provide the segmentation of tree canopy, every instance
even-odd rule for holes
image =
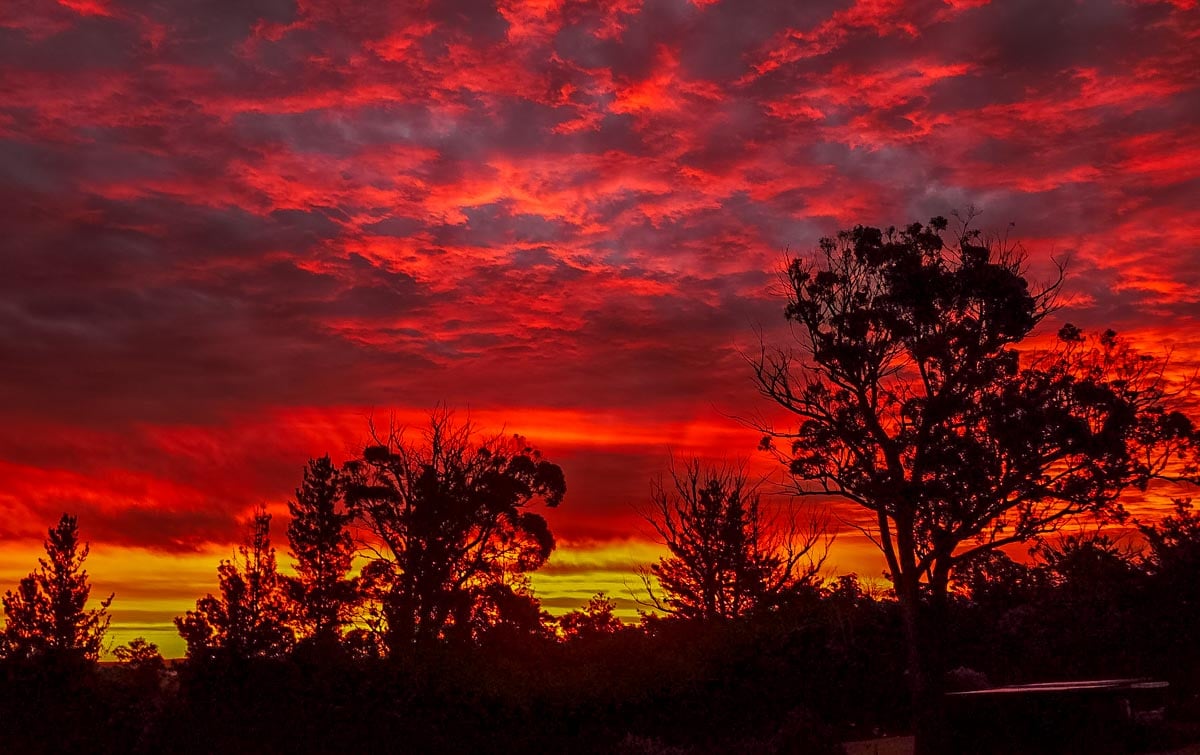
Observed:
[[[684,618],[707,619],[733,619],[777,602],[785,593],[816,578],[829,543],[819,522],[801,532],[794,517],[773,516],[764,509],[757,487],[750,483],[743,468],[705,466],[695,458],[678,467],[672,464],[669,483],[662,476],[652,483],[649,508],[643,514],[670,553],[641,572],[643,585],[652,607]]]
[[[393,652],[506,619],[513,612],[528,612],[527,590],[522,575],[543,565],[556,545],[545,519],[529,507],[539,499],[552,508],[562,501],[566,488],[561,468],[549,462],[519,436],[478,440],[470,424],[455,424],[448,411],[435,414],[419,443],[395,431],[345,465],[347,501],[370,535],[371,562],[363,569],[363,582],[380,607],[381,628],[389,649]]]
[[[64,513],[56,526],[49,529],[44,545],[46,556],[39,559],[39,568],[21,580],[16,591],[7,591],[3,598],[3,610],[7,620],[2,636],[4,656],[11,659],[31,659],[41,656],[72,657],[93,661],[99,657],[110,621],[107,610],[113,599],[112,594],[95,609],[86,609],[91,590],[88,574],[82,565],[89,553],[89,545],[79,543],[76,517]]]
[[[1020,256],[966,232],[953,245],[944,242],[945,218],[897,230],[859,227],[822,241],[817,255],[789,263],[787,319],[794,324],[799,349],[764,349],[754,364],[758,390],[799,419],[796,429],[768,429],[765,446],[779,449],[802,495],[833,494],[871,511],[875,535],[894,578],[907,584],[928,576],[942,582],[952,567],[978,552],[1029,539],[1055,529],[1062,520],[1079,513],[1118,514],[1118,495],[1129,486],[1143,486],[1180,458],[1195,436],[1190,419],[1167,408],[1167,388],[1154,360],[1135,354],[1110,331],[1092,342],[1070,324],[1060,329],[1057,347],[1023,356],[1017,348],[1052,310],[1058,283],[1035,291],[1025,279]]]
[[[348,529],[352,516],[343,505],[339,471],[328,455],[308,461],[301,485],[288,505],[291,516],[287,531],[291,552],[295,562],[296,577],[288,581],[289,594],[295,607],[294,619],[304,636],[324,644],[336,640],[341,629],[351,622],[357,598],[357,583],[348,577],[356,550]]]
[[[786,270],[787,317],[796,343],[762,350],[752,362],[759,392],[795,417],[796,427],[779,429],[763,424],[765,447],[776,451],[789,468],[799,494],[836,496],[859,505],[867,516],[859,521],[881,549],[907,618],[915,686],[927,686],[928,654],[919,649],[940,627],[936,619],[917,627],[922,582],[936,604],[944,601],[953,569],[990,550],[1044,535],[1078,514],[1121,517],[1120,494],[1167,473],[1187,474],[1195,433],[1190,419],[1170,407],[1170,388],[1158,360],[1137,354],[1110,331],[1090,339],[1071,324],[1061,327],[1056,342],[1034,350],[1026,340],[1054,309],[1061,278],[1041,288],[1028,284],[1020,253],[964,228],[949,242],[944,217],[929,222],[884,230],[859,226],[822,240],[815,254],[790,261]]]
[[[198,600],[195,609],[174,621],[187,646],[188,658],[202,661],[229,660],[237,661],[258,658],[281,657],[294,644],[294,633],[290,626],[290,608],[282,577],[277,571],[274,548],[270,544],[269,531],[271,516],[261,509],[252,516],[247,542],[238,549],[240,563],[227,559],[218,566],[219,596],[210,594]]]

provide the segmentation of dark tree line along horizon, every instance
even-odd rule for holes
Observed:
[[[309,461],[289,506],[287,538],[295,576],[280,573],[271,535],[272,516],[260,507],[251,517],[236,557],[219,561],[216,593],[202,597],[174,623],[186,643],[188,660],[202,663],[283,657],[303,644],[318,652],[343,652],[375,658],[418,650],[436,641],[472,641],[492,630],[571,636],[620,625],[612,599],[598,592],[585,608],[554,618],[542,610],[525,576],[546,562],[556,543],[542,515],[526,509],[536,500],[557,507],[566,491],[562,471],[517,436],[476,441],[470,425],[454,425],[449,412],[435,412],[420,444],[405,443],[400,432],[338,468],[327,455]],[[762,511],[759,492],[740,468],[710,467],[694,458],[670,469],[670,490],[661,478],[653,482],[646,516],[671,554],[644,568],[641,604],[678,618],[733,619],[786,602],[793,593],[816,587],[831,538],[825,521],[811,521],[807,530]],[[76,518],[65,514],[46,540],[42,566],[4,599],[7,643],[0,658],[28,658],[58,650],[98,661],[113,595],[92,611],[83,610],[90,590],[82,565],[89,547],[79,543]],[[143,658],[156,647],[141,638],[114,650],[118,658]],[[355,557],[365,554],[366,564],[352,577]]]
[[[250,539],[240,550],[241,562],[223,561],[219,569],[219,596],[208,595],[176,623],[187,644],[187,658],[207,661],[284,656],[300,643],[325,653],[341,650],[370,657],[416,652],[438,641],[469,641],[502,626],[533,633],[543,618],[525,575],[545,563],[556,543],[544,518],[531,509],[536,502],[557,507],[566,491],[562,471],[518,436],[477,439],[469,424],[456,425],[448,411],[435,412],[419,443],[397,431],[338,468],[327,456],[310,461],[294,498],[287,503],[291,516],[287,532],[296,576],[279,575],[269,536],[270,514],[255,514]],[[355,553],[367,555],[359,575],[350,576]],[[364,533],[357,543],[351,535],[352,527]]]
[[[906,707],[913,716],[919,751],[937,751],[948,668],[963,597],[979,606],[1013,590],[1046,613],[1041,597],[1081,578],[1071,566],[1120,563],[1145,595],[1194,558],[1200,526],[1184,500],[1174,517],[1142,528],[1151,556],[1123,559],[1104,536],[1055,544],[1044,538],[1081,517],[1102,524],[1126,520],[1120,497],[1157,479],[1195,483],[1197,430],[1179,408],[1190,386],[1172,386],[1162,359],[1137,353],[1110,330],[1091,338],[1069,323],[1059,328],[1054,346],[1019,349],[1054,310],[1062,276],[1041,288],[1030,286],[1018,251],[962,226],[950,242],[945,218],[897,229],[854,228],[822,241],[815,255],[790,262],[784,275],[794,344],[764,347],[749,360],[758,392],[795,416],[796,427],[756,426],[789,475],[795,495],[841,498],[868,511],[874,524],[865,531],[885,555],[897,624],[887,643],[905,658]],[[536,505],[558,506],[567,491],[562,471],[519,436],[482,438],[444,410],[435,412],[419,439],[393,428],[339,468],[326,456],[309,462],[289,507],[288,539],[296,575],[279,574],[265,511],[256,512],[239,555],[218,565],[218,590],[175,621],[194,669],[303,657],[311,661],[423,663],[455,648],[528,647],[529,643],[591,641],[625,632],[604,595],[557,620],[542,611],[526,576],[546,563],[556,543]],[[782,620],[805,622],[799,605],[838,624],[838,604],[860,614],[867,602],[855,579],[822,583],[823,525],[774,527],[743,472],[689,460],[652,485],[646,515],[669,554],[643,569],[643,602],[664,612],[633,631],[661,637],[670,625],[775,626]],[[107,624],[108,601],[87,612],[88,585],[75,520],[66,515],[50,533],[41,567],[5,596],[4,662],[35,662],[41,655],[95,662]],[[153,667],[154,649],[145,641],[119,649],[123,658]],[[1035,567],[1012,562],[1003,548],[1034,543]],[[355,555],[367,557],[358,576],[350,574]]]

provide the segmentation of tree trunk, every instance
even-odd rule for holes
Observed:
[[[907,658],[915,742],[913,755],[941,755],[946,752],[945,710],[941,648],[945,632],[945,610],[944,593],[939,599],[937,584],[933,586],[934,595],[928,606],[922,605],[919,582],[906,580],[904,588],[897,591],[907,645]]]

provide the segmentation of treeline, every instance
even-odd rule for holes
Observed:
[[[823,553],[820,529],[771,526],[757,493],[738,471],[688,463],[652,486],[648,513],[670,552],[645,572],[662,609],[629,626],[614,617],[615,602],[603,595],[557,618],[542,610],[522,575],[542,562],[552,545],[546,528],[526,522],[525,532],[544,533],[536,551],[490,517],[501,514],[511,526],[538,495],[557,503],[564,488],[561,472],[526,446],[511,439],[472,444],[469,433],[439,417],[422,446],[376,446],[339,469],[326,457],[310,461],[290,506],[287,539],[295,576],[278,572],[266,513],[254,515],[238,558],[218,565],[219,589],[175,621],[188,647],[187,660],[170,665],[142,638],[113,649],[119,665],[99,665],[112,595],[90,610],[88,577],[75,519],[65,515],[49,532],[38,568],[5,595],[0,705],[4,720],[25,722],[5,737],[9,752],[329,752],[364,749],[443,752],[577,751],[606,752],[835,752],[839,741],[907,730],[912,712],[906,686],[902,617],[891,591],[870,587],[851,575],[827,579],[817,570]],[[1151,675],[1168,680],[1179,708],[1196,707],[1200,688],[1200,654],[1192,635],[1200,616],[1200,516],[1181,500],[1174,515],[1140,528],[1140,538],[1121,541],[1101,532],[1040,543],[1023,562],[994,550],[964,567],[952,591],[944,654],[950,689],[1054,679]],[[419,463],[417,477],[380,477],[362,467],[367,456],[379,464]],[[374,520],[395,522],[394,551],[362,519],[367,504]],[[479,549],[456,569],[444,569],[446,552],[465,554],[467,544]],[[370,543],[371,561],[354,577],[351,560]],[[410,580],[395,580],[393,559],[405,558]],[[400,479],[422,480],[406,494],[396,491]],[[449,577],[441,582],[416,569],[428,566]],[[484,532],[500,533],[496,543],[483,548]],[[462,513],[450,521],[421,510]]]
[[[821,752],[842,737],[912,727],[919,753],[946,751],[946,691],[958,685],[1116,674],[1164,676],[1184,703],[1200,688],[1190,634],[1200,604],[1193,586],[1200,526],[1186,503],[1161,523],[1147,525],[1139,554],[1103,537],[1057,539],[1065,522],[1128,523],[1122,496],[1160,483],[1193,486],[1200,480],[1200,432],[1185,411],[1192,384],[1108,330],[1093,337],[1066,323],[1036,348],[1025,341],[1056,309],[1062,278],[1030,285],[1019,250],[970,230],[968,214],[951,239],[946,218],[889,229],[857,227],[824,240],[812,255],[789,262],[783,280],[792,346],[763,346],[747,357],[757,391],[793,419],[794,427],[751,422],[786,471],[791,494],[841,498],[884,556],[890,589],[877,595],[851,578],[821,581],[825,531],[819,523],[774,522],[741,472],[685,462],[653,486],[645,513],[670,553],[643,570],[642,600],[662,611],[633,629],[619,626],[605,597],[558,620],[543,613],[526,576],[549,559],[555,540],[538,506],[559,506],[567,490],[562,470],[517,436],[482,439],[438,413],[419,439],[391,429],[340,468],[324,457],[310,462],[290,507],[288,538],[296,576],[279,574],[266,513],[255,515],[239,555],[218,565],[218,589],[177,620],[188,658],[167,674],[148,643],[118,649],[128,668],[98,674],[93,664],[107,623],[105,605],[90,611],[74,520],[67,516],[51,532],[42,566],[4,598],[5,714],[47,723],[22,729],[24,748],[189,751],[398,749],[420,751],[671,751]],[[1016,563],[1007,552],[1033,547],[1033,561]]]
[[[653,485],[646,514],[670,553],[645,569],[643,600],[659,613],[630,628],[614,617],[615,602],[600,593],[579,609],[555,618],[541,608],[526,575],[546,562],[556,543],[536,505],[558,506],[567,490],[562,470],[517,436],[479,439],[468,425],[456,425],[448,412],[438,412],[416,441],[394,431],[338,468],[327,456],[309,461],[291,501],[286,533],[294,575],[279,572],[269,513],[255,512],[237,556],[217,565],[218,589],[174,621],[188,649],[185,661],[168,666],[154,645],[140,638],[113,650],[119,667],[98,666],[113,595],[88,610],[90,590],[76,519],[66,514],[49,532],[40,566],[4,597],[5,626],[0,638],[4,714],[32,722],[9,740],[19,751],[317,751],[404,746],[419,751],[507,751],[521,747],[604,751],[657,747],[660,741],[696,745],[715,736],[726,744],[773,748],[782,721],[810,743],[828,744],[829,731],[789,694],[768,705],[737,702],[749,688],[725,685],[730,641],[751,652],[758,619],[814,599],[820,602],[819,573],[823,530],[776,523],[741,469],[686,462]]]

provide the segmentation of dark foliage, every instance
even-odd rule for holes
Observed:
[[[616,603],[601,591],[590,599],[586,607],[568,612],[557,618],[557,622],[564,638],[568,641],[592,642],[599,641],[625,630],[625,625],[615,616]]]
[[[706,619],[732,619],[775,606],[792,592],[810,585],[816,579],[830,542],[822,523],[815,521],[802,531],[793,517],[784,521],[765,512],[757,489],[749,483],[743,469],[706,467],[693,458],[680,469],[672,465],[669,484],[661,477],[652,484],[650,505],[643,515],[671,554],[641,572],[645,593],[654,608],[683,618]]]
[[[165,661],[155,643],[149,642],[142,637],[136,637],[123,646],[116,647],[113,652],[115,658],[121,663],[126,665],[135,670],[147,670],[158,672],[165,669]]]
[[[1168,473],[1191,474],[1188,463],[1195,434],[1191,421],[1171,408],[1159,362],[1132,352],[1110,331],[1091,342],[1070,324],[1060,330],[1057,347],[1045,353],[1021,355],[1017,348],[1052,310],[1058,283],[1036,291],[1025,280],[1021,257],[964,229],[952,243],[945,242],[945,218],[897,229],[858,227],[822,241],[817,254],[788,264],[786,315],[797,337],[796,349],[763,350],[753,364],[760,393],[794,415],[799,427],[785,430],[764,426],[764,447],[775,450],[796,481],[799,495],[836,495],[865,509],[871,534],[884,555],[905,622],[911,687],[924,728],[936,729],[949,582],[957,568],[989,551],[1047,534],[1075,515],[1121,518],[1120,493]],[[919,733],[919,749],[932,742]]]
[[[342,504],[341,475],[328,456],[309,461],[304,471],[303,481],[288,505],[291,516],[287,532],[297,576],[287,582],[289,596],[295,609],[293,618],[304,641],[318,647],[336,646],[342,630],[352,621],[358,598],[357,582],[349,577],[355,550],[348,528],[352,517]]]
[[[286,654],[294,643],[294,634],[290,626],[290,609],[282,576],[277,572],[275,554],[269,538],[270,515],[261,510],[252,517],[248,542],[239,548],[240,564],[230,560],[222,561],[218,568],[219,596],[208,595],[197,601],[196,608],[174,621],[187,646],[188,659],[198,662],[242,661],[256,658],[278,658]]]
[[[520,441],[471,442],[470,433],[435,420],[425,446],[371,447],[342,474],[326,459],[311,461],[292,507],[291,541],[300,576],[290,583],[277,573],[267,514],[258,512],[238,561],[221,562],[219,596],[207,596],[177,622],[190,650],[186,662],[169,664],[141,637],[113,651],[120,664],[98,666],[87,649],[107,624],[103,611],[85,611],[87,579],[72,517],[52,529],[42,569],[4,599],[9,631],[34,651],[7,653],[0,665],[0,720],[23,723],[6,729],[5,751],[159,753],[393,751],[436,752],[837,753],[840,741],[904,732],[913,719],[912,699],[895,693],[912,680],[905,643],[911,614],[901,598],[850,577],[785,579],[786,589],[751,590],[746,610],[645,615],[639,627],[620,623],[614,601],[599,593],[583,607],[553,620],[528,589],[523,575],[543,562],[554,544],[544,520],[524,509],[538,497],[555,506],[565,490],[560,472]],[[1200,615],[1195,569],[1200,562],[1200,517],[1182,500],[1171,517],[1140,527],[1142,550],[1106,531],[1041,539],[1022,563],[999,547],[970,547],[942,593],[924,583],[914,596],[916,610],[939,618],[939,655],[957,688],[1057,679],[1152,675],[1171,680],[1172,709],[1200,720],[1200,653],[1189,640]],[[708,474],[695,464],[676,479],[678,498],[662,495],[676,532],[705,539],[728,574],[785,575],[789,550],[763,546],[752,493],[737,475]],[[355,518],[372,526],[370,543],[381,555],[363,577],[385,623],[372,627],[355,623],[347,528]],[[1135,742],[1114,722],[1088,740],[1111,749]],[[704,554],[703,547],[676,548],[673,558]],[[322,641],[294,643],[293,626],[304,636]]]
[[[611,602],[601,598],[559,620],[564,633],[490,632],[471,643],[438,643],[422,654],[393,658],[291,655],[158,666],[150,647],[131,644],[128,663],[98,668],[39,663],[0,665],[0,717],[30,722],[5,741],[8,752],[311,752],[388,750],[401,741],[406,752],[836,752],[835,742],[905,731],[911,713],[906,696],[894,694],[906,681],[901,614],[896,601],[849,576],[798,592],[771,611],[720,622],[665,617],[649,618],[640,626],[615,626]],[[1030,563],[1015,563],[996,552],[957,587],[949,603],[946,657],[952,665],[976,669],[972,676],[996,683],[1163,673],[1172,682],[1175,706],[1184,711],[1199,691],[1200,653],[1129,639],[1151,636],[1161,621],[1178,628],[1200,621],[1200,612],[1154,601],[1169,583],[1153,558],[1103,538],[1069,538],[1040,547]],[[1174,540],[1176,547],[1196,546],[1195,536]],[[1170,540],[1171,524],[1151,531]]]
[[[519,436],[477,442],[470,425],[455,425],[448,411],[434,415],[421,443],[415,443],[394,432],[345,466],[347,500],[355,516],[369,532],[372,558],[361,574],[365,592],[380,611],[376,625],[389,652],[396,654],[451,638],[466,640],[498,624],[531,626],[537,614],[523,575],[543,565],[556,544],[544,517],[528,509],[538,499],[557,507],[566,492],[562,469],[544,459]]]
[[[46,556],[39,559],[39,568],[21,580],[16,591],[7,591],[2,600],[6,623],[0,638],[0,656],[12,660],[32,660],[45,655],[52,655],[64,660],[95,662],[99,656],[110,619],[107,613],[113,595],[102,601],[99,609],[86,609],[91,589],[83,564],[89,552],[89,545],[79,543],[76,517],[64,513],[58,524],[50,529],[44,545]]]

